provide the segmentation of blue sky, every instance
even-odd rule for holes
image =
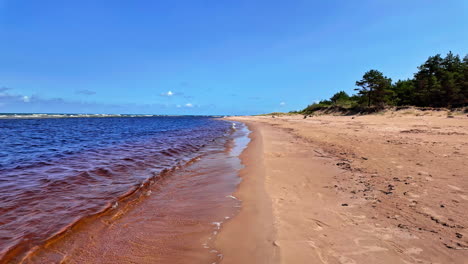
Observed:
[[[410,77],[429,56],[450,51],[463,56],[468,53],[468,0],[409,0],[315,1],[310,0],[282,1],[271,0],[203,1],[148,1],[102,1],[0,0],[0,112],[130,113],[169,114],[252,114],[276,111],[298,110],[317,100],[324,99],[341,90],[353,93],[354,84],[365,71],[374,68],[395,80]]]

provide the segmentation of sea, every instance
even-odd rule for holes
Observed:
[[[235,215],[242,203],[233,195],[240,181],[238,173],[242,166],[239,156],[248,143],[248,129],[244,124],[213,117],[179,116],[138,116],[10,115],[0,119],[0,263],[216,263],[222,260],[222,252],[215,248],[215,239],[223,224]]]

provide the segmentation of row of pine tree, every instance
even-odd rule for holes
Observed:
[[[370,70],[363,75],[362,79],[356,82],[356,87],[357,94],[350,96],[346,93],[342,91],[335,94],[331,98],[309,106],[302,111],[308,112],[321,107],[331,106],[352,107],[374,107],[381,108],[387,106],[407,106],[430,107],[462,107],[468,105],[468,54],[462,60],[459,55],[455,55],[450,51],[444,58],[439,54],[428,58],[425,63],[419,66],[417,71],[412,79],[400,80],[394,83],[380,71],[376,70]]]

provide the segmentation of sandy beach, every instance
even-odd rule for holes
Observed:
[[[399,264],[468,264],[468,0],[440,1],[415,0],[307,1],[68,1],[0,0],[0,165],[0,264]]]
[[[468,217],[468,183],[466,179],[468,171],[468,119],[465,114],[448,118],[445,112],[430,112],[412,113],[401,111],[391,113],[362,116],[318,116],[305,119],[301,116],[277,116],[235,117],[231,119],[246,123],[252,131],[250,144],[241,156],[244,166],[240,174],[243,179],[235,195],[242,201],[242,209],[236,217],[223,226],[215,246],[225,255],[222,263],[468,263]]]

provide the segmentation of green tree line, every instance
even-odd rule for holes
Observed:
[[[373,69],[366,72],[361,79],[355,82],[357,94],[350,96],[346,92],[341,91],[335,94],[328,100],[323,100],[307,107],[301,112],[310,112],[324,107],[337,106],[347,108],[382,108],[386,106],[407,106],[430,107],[462,107],[468,105],[468,54],[462,60],[459,55],[455,55],[450,51],[444,58],[439,54],[429,57],[426,62],[419,66],[417,71],[412,79],[393,81],[381,72]]]

